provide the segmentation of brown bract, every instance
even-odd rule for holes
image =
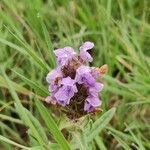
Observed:
[[[109,65],[105,64],[98,69],[101,75],[105,75],[108,71],[108,66]]]

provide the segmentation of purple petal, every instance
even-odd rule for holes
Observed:
[[[94,46],[95,45],[91,42],[85,42],[80,48],[80,57],[83,61],[87,61],[92,62],[93,60],[93,59],[89,53],[87,51],[93,48]]]
[[[94,86],[89,88],[89,95],[93,96],[94,97],[98,97],[98,93],[102,90],[103,86],[103,84],[96,82]]]
[[[57,100],[65,100],[69,98],[71,97],[69,96],[73,93],[72,92],[69,88],[68,90],[67,87],[63,87],[59,88],[59,89],[56,93],[55,95],[54,95]],[[71,94],[70,95],[70,93],[71,93]]]
[[[93,97],[98,97],[99,94],[98,91],[93,88],[89,88],[89,95]]]
[[[67,78],[63,78],[61,84],[65,86],[70,87],[76,94],[78,92],[77,88],[75,84],[75,80],[74,80],[69,77],[65,77]]]
[[[90,42],[91,41],[87,41],[84,43],[83,44],[80,48],[81,51],[86,51],[92,49],[94,47],[94,43]]]
[[[60,69],[56,69],[51,71],[47,74],[46,80],[49,84],[50,83],[54,82],[57,77],[62,77],[62,73]]]
[[[75,56],[74,57],[76,56],[76,53],[73,48],[68,46],[69,47],[64,47],[64,50],[65,52],[68,56],[69,57]]]
[[[91,71],[89,67],[85,66],[80,66],[76,71],[76,77],[75,78],[76,82],[78,82],[80,84],[84,83],[85,85],[89,86],[93,86],[94,85],[96,81],[92,75],[91,75],[90,71]]]
[[[87,102],[85,102],[84,107],[84,111],[88,112],[92,112],[95,108],[89,103]]]
[[[54,54],[58,57],[60,57],[65,56],[66,55],[66,58],[68,56],[65,54],[65,51],[63,48],[58,49],[54,50]]]
[[[75,84],[75,80],[74,80],[69,77],[65,77],[67,78],[63,78],[61,82],[61,84],[65,85],[72,86]]]
[[[75,53],[73,48],[71,47],[63,47],[65,48],[58,49],[54,51],[54,52],[57,57],[57,62],[59,66],[61,66],[68,65],[69,61],[70,61],[76,57],[76,53]]]
[[[64,92],[67,96],[68,97],[70,98],[74,96],[74,91],[73,87],[69,86],[65,86],[64,91]]]
[[[55,92],[58,90],[59,86],[55,84],[50,84],[49,87],[49,92],[52,92],[50,93]]]
[[[89,88],[89,92],[99,92],[103,89],[104,85],[101,83],[95,82],[94,86]]]
[[[81,81],[81,82],[85,83],[85,85],[89,86],[93,86],[94,85],[96,81],[95,80],[92,76],[91,74],[86,74],[88,75],[82,76]]]
[[[80,51],[80,58],[84,61],[92,62],[93,60],[92,56],[87,52],[85,51]]]
[[[93,107],[97,107],[101,105],[101,102],[98,97],[89,97],[85,100],[88,101]]]
[[[56,95],[54,95],[58,102],[64,103],[62,104],[65,105],[69,104],[70,100],[70,99],[75,95],[73,94],[77,92],[77,88],[75,84],[75,81],[69,77],[62,79],[62,84],[64,85],[60,88],[59,89],[55,94]]]
[[[90,67],[82,65],[77,69],[77,73],[80,74],[84,74],[92,72],[91,71]]]
[[[65,106],[69,104],[70,103],[70,99],[65,99],[67,100],[59,100],[57,101],[60,105]]]

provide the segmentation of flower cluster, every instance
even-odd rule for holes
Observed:
[[[92,62],[93,60],[92,56],[90,54],[91,49],[94,47],[94,43],[86,41],[80,48],[80,53],[78,56],[77,54],[72,47],[66,47],[58,49],[57,48],[54,52],[57,58],[57,68],[49,72],[46,78],[46,79],[49,84],[49,90],[50,94],[51,95],[46,98],[46,102],[54,104],[58,104],[67,108],[69,113],[74,112],[82,114],[82,115],[87,113],[92,112],[99,106],[101,105],[101,101],[99,98],[99,93],[102,89],[103,88],[103,84],[97,81],[97,80],[101,75],[99,68],[92,67],[86,66],[87,62]]]

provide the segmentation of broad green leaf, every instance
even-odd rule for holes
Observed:
[[[88,148],[87,144],[85,140],[85,136],[84,138],[85,134],[84,134],[80,131],[81,132],[73,133],[72,134],[73,138],[71,142],[72,149],[78,149],[83,150]]]
[[[87,133],[86,132],[88,142],[90,142],[103,130],[112,118],[114,116],[116,109],[117,108],[112,108],[106,112],[98,119],[93,123],[91,130]]]
[[[46,107],[43,106],[39,100],[37,100],[36,103],[36,105],[41,115],[41,116],[45,123],[49,131],[53,136],[54,138],[58,143],[63,150],[70,150],[70,147],[68,143],[63,135],[59,130],[55,122],[52,117],[48,111]]]

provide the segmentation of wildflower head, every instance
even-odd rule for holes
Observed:
[[[55,50],[54,52],[57,58],[57,67],[53,70],[49,72],[46,78],[46,79],[49,84],[49,88],[50,96],[47,97],[46,100],[47,103],[56,104],[65,108],[65,112],[71,119],[71,117],[76,118],[80,117],[88,113],[93,112],[100,106],[102,102],[99,98],[99,93],[103,88],[103,84],[97,81],[98,78],[102,76],[101,69],[93,67],[88,67],[86,62],[91,62],[94,60],[93,59],[89,52],[94,46],[95,45],[91,42],[85,42],[80,48],[80,53],[78,57],[77,53],[74,50],[74,49],[70,47],[66,47]],[[103,70],[103,74],[104,72],[104,68],[102,68]]]

